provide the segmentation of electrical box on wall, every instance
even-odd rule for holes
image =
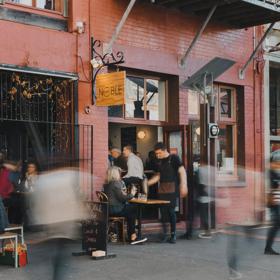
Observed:
[[[209,123],[208,126],[208,137],[211,138],[217,138],[219,134],[219,127],[217,123]]]

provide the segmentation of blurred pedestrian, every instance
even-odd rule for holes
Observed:
[[[276,235],[280,227],[280,154],[278,149],[277,151],[273,152],[271,157],[270,174],[270,188],[269,197],[270,195],[269,203],[268,207],[269,206],[271,214],[272,227],[268,230],[266,244],[264,252],[264,254],[269,255],[279,255],[279,253],[275,251],[272,247]]]
[[[210,220],[209,218],[210,204],[212,200],[209,194],[209,185],[210,183],[208,179],[209,175],[208,165],[201,165],[198,169],[198,178],[197,191],[197,200],[199,209],[200,219],[201,229],[202,227],[203,232],[198,235],[199,238],[205,238],[209,239],[212,238],[210,227]]]
[[[56,250],[53,259],[53,280],[59,280],[64,279],[66,273],[64,263],[66,262],[67,254],[65,253],[67,243],[75,241],[81,237],[80,235],[81,231],[79,225],[79,221],[86,219],[86,215],[82,206],[82,202],[80,194],[79,177],[79,172],[77,169],[69,168],[62,168],[40,174],[34,188],[33,197],[33,219],[32,224],[35,226],[42,226],[47,230],[48,238],[47,242],[56,246]]]

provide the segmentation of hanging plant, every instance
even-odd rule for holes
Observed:
[[[61,108],[66,109],[70,106],[71,101],[67,100],[64,96],[65,90],[69,85],[73,81],[65,80],[54,80],[50,77],[44,79],[36,80],[31,82],[30,79],[27,79],[23,76],[18,75],[20,74],[13,73],[11,77],[12,85],[11,89],[8,92],[10,96],[11,100],[15,100],[18,93],[21,97],[30,102],[35,97],[41,98],[46,95],[49,101],[53,103],[57,99],[57,103]]]

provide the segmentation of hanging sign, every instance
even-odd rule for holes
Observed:
[[[219,134],[219,127],[217,123],[209,123],[208,126],[209,138],[217,138]]]
[[[96,82],[96,100],[95,105],[98,106],[109,106],[120,105],[124,104],[125,88],[126,72],[124,71],[119,71],[121,72],[117,72],[102,74],[97,75]]]

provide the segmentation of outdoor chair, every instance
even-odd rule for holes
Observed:
[[[9,232],[20,231],[20,234],[18,234],[21,238],[21,243],[24,244],[24,234],[23,225],[17,224],[9,224],[8,227],[7,226],[4,230],[5,232]]]
[[[125,243],[125,217],[113,216],[109,216],[109,225],[108,229],[109,231],[110,227],[117,229],[114,227],[116,226],[121,230],[117,232],[120,232],[119,237],[122,242]],[[96,195],[99,201],[102,202],[108,203],[108,198],[106,194],[104,192],[100,191],[96,191]]]

